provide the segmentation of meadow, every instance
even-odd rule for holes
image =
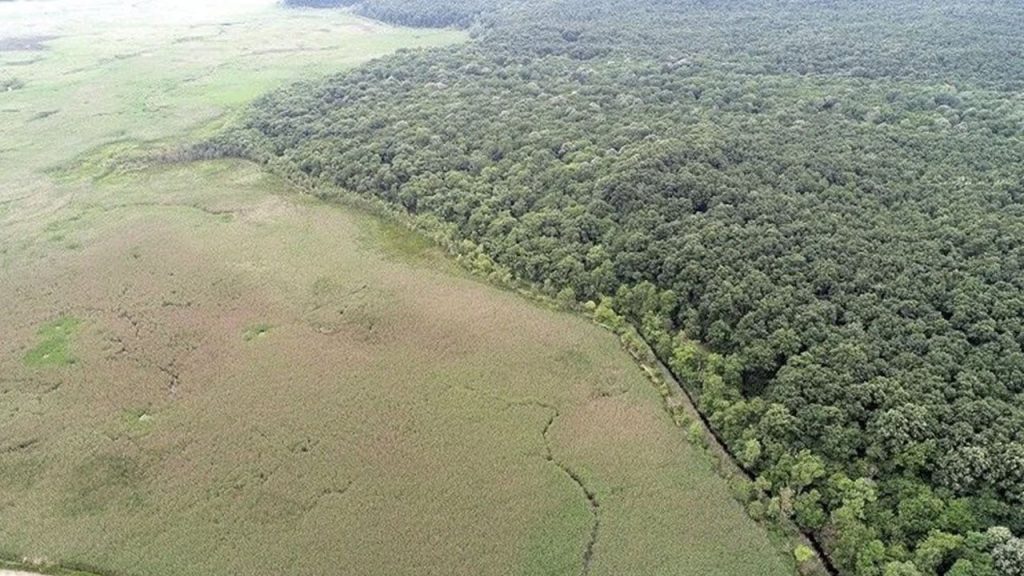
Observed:
[[[18,79],[0,100],[0,557],[28,565],[77,568],[100,574],[152,576],[259,574],[575,574],[782,575],[794,570],[764,529],[746,516],[701,449],[690,445],[663,408],[660,396],[610,333],[581,316],[551,310],[470,277],[424,239],[364,213],[315,201],[245,160],[140,163],[145,154],[212,132],[258,94],[283,83],[349,67],[400,48],[435,47],[467,40],[461,31],[394,28],[336,11],[294,11],[232,2],[207,18],[162,16],[154,2],[127,11],[114,2],[92,9],[7,13],[0,31],[0,78]]]

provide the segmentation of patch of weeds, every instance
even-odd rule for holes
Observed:
[[[35,454],[24,454],[19,452],[4,455],[0,461],[0,483],[7,488],[13,490],[22,490],[31,488],[45,469],[43,458]]]
[[[137,489],[143,478],[142,468],[133,458],[117,454],[104,454],[92,458],[77,467],[69,479],[70,484],[67,495],[63,503],[63,510],[67,515],[72,516],[101,512],[113,504],[120,503],[133,507],[141,503],[141,495]]]
[[[135,409],[127,409],[122,412],[120,422],[122,431],[130,438],[138,438],[149,434],[152,430],[155,423],[155,417],[146,409],[139,408]]]
[[[116,417],[106,422],[98,430],[111,441],[115,443],[125,439],[133,441],[144,437],[153,432],[157,420],[147,408],[129,408],[121,410]]]
[[[575,368],[585,368],[592,365],[592,361],[590,357],[582,351],[576,348],[567,348],[557,352],[554,356],[555,361],[561,364]]]
[[[376,235],[380,243],[388,253],[407,259],[418,259],[428,255],[436,246],[432,241],[421,233],[399,224],[385,221],[380,221],[377,226]]]
[[[545,521],[535,525],[527,540],[521,566],[517,573],[524,575],[551,574],[569,574],[579,572],[578,555],[579,540],[582,536],[580,527],[589,524],[588,512],[577,498],[565,498],[546,517]]]
[[[81,244],[77,241],[69,237],[69,233],[77,224],[82,219],[83,215],[79,213],[64,219],[52,221],[43,229],[48,235],[48,240],[53,243],[60,245],[69,250],[77,250],[81,248]]]
[[[89,180],[98,182],[137,171],[140,167],[141,149],[143,145],[140,141],[124,138],[98,146],[65,163],[56,166],[47,171],[52,177],[66,181]]]
[[[71,337],[81,322],[73,317],[64,316],[40,328],[38,335],[41,341],[25,355],[24,362],[30,366],[65,366],[74,364],[76,360],[70,353],[70,343]]]
[[[134,408],[132,409],[126,409],[122,411],[122,417],[125,423],[132,426],[137,425],[149,426],[154,420],[154,418],[147,408]]]
[[[269,332],[271,328],[271,325],[262,323],[248,327],[243,334],[243,339],[246,341],[251,341],[266,336]]]
[[[333,278],[321,275],[316,278],[311,287],[310,292],[311,299],[315,302],[317,306],[321,306],[345,294],[351,294],[359,291],[365,288],[365,284],[359,286],[347,288],[345,284]]]

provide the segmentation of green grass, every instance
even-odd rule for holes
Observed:
[[[268,324],[262,323],[258,323],[246,329],[243,334],[243,339],[246,341],[251,341],[255,339],[261,338],[267,335],[272,327]]]
[[[70,349],[71,339],[79,324],[79,320],[69,317],[63,317],[42,327],[37,334],[39,341],[37,345],[24,355],[25,364],[33,367],[46,366],[65,366],[74,364],[76,360],[72,355]]]
[[[436,248],[434,244],[423,236],[402,225],[381,221],[376,237],[376,242],[383,244],[390,252],[403,257],[414,259],[422,257],[426,253]]]
[[[0,141],[12,151],[0,155],[0,316],[6,320],[0,360],[0,556],[144,576],[382,574],[579,574],[594,521],[579,484],[594,492],[602,507],[590,575],[776,576],[792,572],[792,558],[779,555],[765,531],[746,516],[700,450],[690,446],[661,407],[661,398],[611,335],[583,318],[539,306],[459,272],[422,236],[359,211],[315,202],[247,162],[229,161],[152,166],[139,162],[145,151],[214,131],[247,99],[282,82],[344,68],[402,47],[433,46],[466,39],[462,32],[387,28],[339,12],[289,11],[267,7],[218,20],[157,27],[128,18],[103,28],[60,23],[61,36],[17,70],[25,88],[1,95]],[[0,64],[24,58],[0,52]],[[76,361],[75,370],[46,370]]]

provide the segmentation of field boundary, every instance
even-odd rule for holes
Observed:
[[[404,227],[425,237],[444,252],[445,256],[470,277],[493,287],[516,294],[535,304],[553,310],[580,316],[619,336],[621,348],[633,358],[634,363],[663,396],[662,407],[672,418],[678,428],[683,429],[688,423],[697,423],[700,429],[700,441],[688,436],[687,440],[709,457],[715,473],[731,485],[738,478],[745,483],[753,483],[754,479],[750,471],[744,468],[713,429],[705,415],[698,409],[695,400],[632,324],[626,322],[626,329],[613,327],[599,321],[593,312],[577,302],[566,302],[543,293],[527,283],[509,276],[501,277],[476,270],[459,250],[458,243],[445,236],[440,222],[404,212],[378,198],[368,198],[319,179],[290,177],[287,170],[276,170],[273,164],[235,153],[219,155],[224,159],[234,158],[253,162],[294,188],[295,192],[329,204],[337,204]],[[794,563],[793,550],[801,545],[813,551],[814,556],[796,568],[798,574],[838,576],[838,572],[820,540],[812,534],[802,530],[791,520],[770,522],[755,519],[746,513],[746,503],[733,492],[734,499],[743,506],[744,515],[768,531],[788,541],[787,558]],[[201,143],[175,156],[182,163],[209,160],[209,149]],[[191,150],[201,151],[197,158],[192,158]]]
[[[756,480],[752,473],[741,465],[739,461],[711,425],[707,417],[697,408],[695,399],[666,364],[659,358],[649,343],[637,334],[637,336],[644,345],[649,359],[656,367],[656,371],[645,364],[644,359],[631,353],[635,361],[645,372],[653,383],[657,384],[657,380],[664,382],[670,389],[677,392],[678,396],[666,396],[666,403],[672,397],[683,398],[683,409],[692,420],[700,423],[703,434],[703,448],[712,458],[716,464],[715,469],[719,476],[729,481],[737,474],[746,482],[752,483]],[[792,521],[783,523],[776,521],[776,526],[790,533],[785,535],[793,538],[816,553],[812,565],[830,576],[838,576],[838,572],[820,541],[812,534],[799,529]],[[674,411],[671,404],[666,404],[666,409],[674,416]],[[636,332],[635,326],[630,325],[631,331]],[[612,327],[601,325],[610,330],[615,331]],[[766,522],[758,522],[763,525],[772,526]]]

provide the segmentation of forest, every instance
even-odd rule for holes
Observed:
[[[474,40],[461,46],[401,53],[325,79],[288,86],[256,101],[243,120],[207,144],[219,153],[251,158],[329,198],[339,189],[382,201],[414,217],[481,273],[527,283],[539,291],[633,325],[697,400],[699,408],[742,465],[757,478],[745,505],[754,518],[791,520],[821,543],[839,574],[853,576],[1023,576],[1024,572],[1024,56],[1024,4],[1015,1],[663,0],[369,0],[349,5],[362,15],[404,25],[467,27]]]

